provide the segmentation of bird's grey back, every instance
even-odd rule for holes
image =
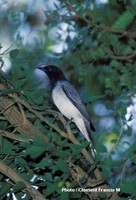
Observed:
[[[86,110],[86,109],[78,93],[74,87],[67,81],[61,81],[60,83],[62,87],[63,90],[67,96],[71,101],[77,108],[85,118],[89,121],[90,121],[90,117]]]

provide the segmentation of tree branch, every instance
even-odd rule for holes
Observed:
[[[4,130],[0,130],[0,135],[2,135],[3,136],[11,139],[14,140],[21,142],[29,142],[30,140],[29,139],[21,138],[21,136],[19,136],[13,133],[14,132],[9,132]]]
[[[69,0],[67,0],[67,4],[66,4],[69,10],[73,13],[74,13],[73,17],[72,15],[71,18],[76,19],[81,19],[88,24],[92,25],[94,28],[103,30],[108,31],[112,31],[112,32],[121,34],[122,37],[136,38],[136,34],[135,32],[131,32],[121,28],[115,27],[106,26],[99,24],[98,24],[95,22],[91,20],[90,20],[83,16],[78,13],[74,8]],[[91,18],[94,19],[93,15],[91,13]],[[66,16],[69,17],[70,19],[70,16]],[[64,16],[65,15],[61,16],[64,17]]]
[[[24,115],[22,115],[22,111],[18,112],[20,111],[18,110],[13,102],[18,102],[12,97],[15,95],[11,95],[11,97],[7,96],[0,96],[0,108],[3,114],[6,118],[15,128],[18,132],[22,134],[27,136],[28,138],[32,138],[36,135],[40,136],[42,138],[47,142],[48,142],[48,137],[46,136],[42,133],[34,126],[33,125],[28,119],[25,119],[25,122],[24,119]],[[0,86],[0,90],[4,90],[5,88],[1,83]]]
[[[4,174],[4,175],[8,177],[16,183],[19,181],[23,182],[25,184],[26,188],[26,191],[27,189],[30,193],[33,199],[38,200],[46,200],[46,199],[39,191],[35,189],[23,178],[18,174],[14,171],[16,170],[14,170],[8,166],[1,160],[0,161],[0,172]]]

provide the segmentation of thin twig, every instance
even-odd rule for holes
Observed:
[[[11,139],[14,140],[21,142],[28,142],[31,140],[29,139],[21,138],[21,137],[17,135],[10,132],[4,130],[0,130],[0,135],[2,135],[3,136]]]
[[[92,21],[81,15],[76,11],[72,5],[69,0],[67,0],[67,6],[69,10],[75,14],[74,17],[72,15],[73,19],[81,19],[87,23],[87,24],[91,24],[94,28],[99,29],[106,31],[111,31],[115,33],[118,33],[122,35],[123,38],[124,36],[132,38],[136,38],[136,33],[134,32],[127,31],[124,29],[116,27],[112,27],[99,24],[95,23],[97,22]],[[91,18],[94,19],[93,15],[91,13]]]
[[[9,105],[4,109],[0,112],[0,114],[3,114],[5,112],[15,104],[17,102],[14,102]]]
[[[23,109],[22,104],[18,103],[18,106],[22,115],[23,119],[23,123],[25,124],[27,120],[26,115],[25,117],[25,113]]]
[[[67,0],[67,5],[70,10],[75,14],[77,18],[84,20],[86,23],[90,24],[94,23],[93,22],[89,20],[85,17],[79,14],[73,7],[69,0]]]
[[[133,155],[131,158],[127,159],[125,163],[120,177],[120,181],[119,185],[121,186],[122,184],[123,178],[128,166],[128,162],[132,159],[136,158],[136,155]]]

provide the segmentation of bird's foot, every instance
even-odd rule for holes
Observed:
[[[65,127],[69,126],[70,124],[73,120],[73,118],[69,119],[65,124]]]

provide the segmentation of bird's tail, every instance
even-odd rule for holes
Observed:
[[[92,144],[93,146],[94,144],[94,142],[92,136],[91,126],[89,121],[85,119],[84,121],[85,125],[88,135],[88,137],[90,141]]]
[[[90,144],[90,146],[89,144],[91,151],[91,155],[92,153],[93,158],[95,158],[97,154],[96,150],[94,146],[94,142],[92,136],[92,130],[91,132],[92,127],[93,127],[93,131],[95,131],[95,130],[92,124],[93,123],[91,123],[86,120],[85,123],[86,129],[88,133],[88,135],[90,142],[89,140]]]

